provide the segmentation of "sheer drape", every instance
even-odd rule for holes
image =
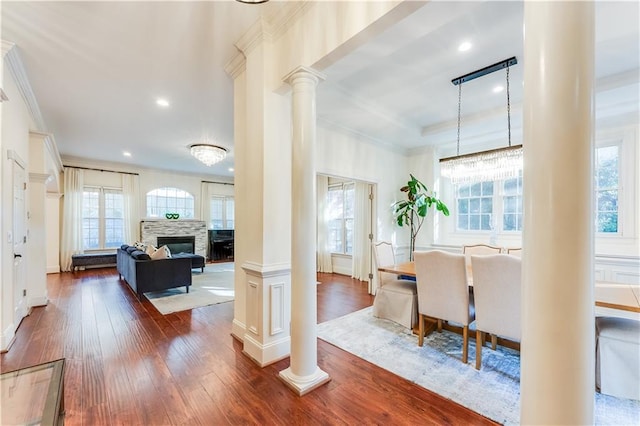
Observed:
[[[369,195],[370,193],[370,185],[366,183],[356,181],[355,186],[353,242],[352,265],[352,277],[362,281],[369,281],[369,274],[371,270],[371,243],[369,239],[369,235],[371,227],[371,216]]]
[[[123,228],[124,234],[124,242],[129,244],[140,240],[140,230],[139,221],[141,216],[140,213],[140,205],[139,176],[130,174],[122,174],[123,213],[124,224]]]
[[[211,230],[211,198],[212,194],[211,190],[212,186],[209,182],[201,182],[200,207],[200,219],[207,223],[207,228]]]
[[[64,191],[63,210],[62,233],[60,255],[60,266],[62,271],[71,271],[72,267],[72,254],[83,253],[82,216],[82,202],[84,186],[84,171],[80,169],[64,167]]]
[[[331,273],[333,272],[331,254],[327,247],[327,243],[329,230],[327,219],[327,204],[328,182],[328,176],[317,175],[317,272]]]

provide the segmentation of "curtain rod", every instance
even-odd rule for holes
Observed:
[[[109,170],[93,168],[84,167],[72,166],[63,165],[63,167],[81,169],[85,170],[89,170],[103,172],[107,172],[125,174],[134,175],[138,176],[139,174],[140,173],[126,172]]]
[[[224,182],[218,182],[202,180],[201,182],[204,183],[219,184],[226,185],[230,185],[234,186],[234,183]]]

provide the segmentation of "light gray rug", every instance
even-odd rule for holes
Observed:
[[[461,362],[462,336],[452,332],[432,333],[426,337],[423,348],[417,345],[417,336],[396,323],[373,317],[370,307],[318,325],[318,337],[342,349],[471,409],[497,422],[510,425],[519,423],[520,373],[520,361],[519,352],[501,347],[494,351],[489,347],[483,348],[483,362],[481,371],[475,370],[475,341],[470,339],[469,364],[465,365]],[[595,411],[596,424],[609,425],[640,425],[640,402],[615,398],[595,393]]]
[[[145,295],[156,308],[161,313],[165,315],[173,312],[177,312],[234,300],[234,263],[217,263],[205,265],[204,272],[196,272],[196,269],[192,274],[192,286],[187,294],[185,287],[174,288],[163,291],[145,293]]]

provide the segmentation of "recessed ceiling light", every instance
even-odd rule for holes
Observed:
[[[504,89],[504,87],[500,85],[493,87],[493,92],[495,93],[499,93],[503,91]]]
[[[123,151],[123,156],[127,157],[131,157],[132,155],[131,153],[127,151]]]
[[[169,105],[169,101],[163,98],[159,98],[156,100],[156,104],[162,107],[168,107]]]
[[[467,51],[471,49],[472,45],[470,42],[466,41],[460,44],[458,48],[458,51],[462,52]]]
[[[234,168],[231,167],[229,168],[228,169],[229,172],[234,172]]]

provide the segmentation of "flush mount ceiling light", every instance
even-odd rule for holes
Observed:
[[[248,4],[260,4],[265,3],[270,0],[235,0],[238,2]]]
[[[194,144],[190,146],[190,151],[191,155],[206,165],[210,166],[221,161],[226,157],[227,151],[226,149],[220,146],[209,144]]]
[[[167,100],[163,98],[159,98],[156,100],[156,104],[159,106],[163,107],[167,107],[170,105],[168,100]]]
[[[441,172],[443,176],[450,178],[453,184],[458,184],[507,179],[517,177],[523,165],[523,149],[522,145],[511,146],[511,123],[509,79],[509,67],[518,63],[517,59],[513,57],[470,73],[452,80],[453,84],[458,86],[457,152],[456,156],[440,159]],[[464,155],[460,155],[461,94],[461,88],[463,83],[499,70],[506,68],[507,121],[508,125],[508,147]]]
[[[463,52],[467,51],[471,49],[472,45],[470,42],[466,41],[463,41],[458,47],[458,51]]]

